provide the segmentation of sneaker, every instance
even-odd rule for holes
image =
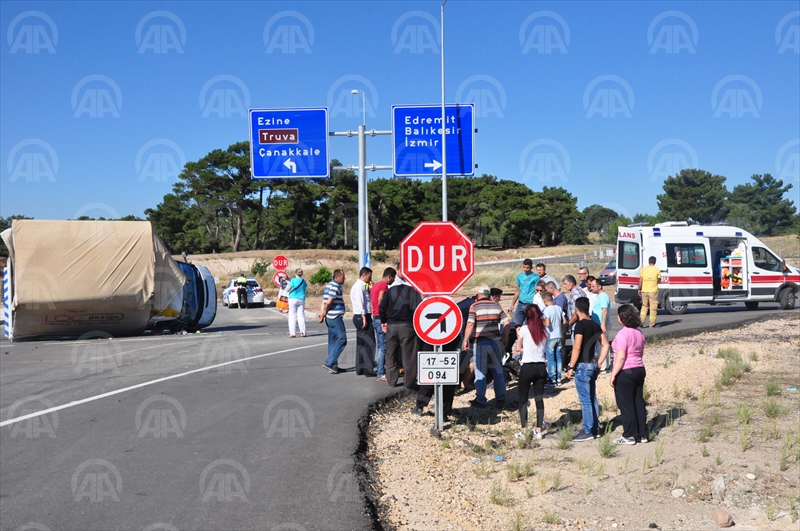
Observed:
[[[387,376],[379,376],[375,379],[378,381],[382,382],[386,382],[388,381],[386,377]]]
[[[640,444],[645,444],[649,442],[647,437],[639,437],[636,441]]]
[[[551,388],[551,389],[556,387],[556,384],[549,381],[544,384],[545,389],[546,388]]]
[[[536,440],[541,440],[543,439],[543,435],[542,431],[538,431],[534,430],[533,435]]]
[[[340,370],[338,366],[331,366],[324,364],[321,365],[330,373],[333,374],[337,374],[341,371]]]
[[[589,433],[588,433],[581,429],[571,440],[574,442],[582,442],[592,440],[594,440],[595,436]]]
[[[635,445],[637,441],[636,440],[636,439],[632,437],[628,438],[622,436],[617,439],[616,439],[612,442],[617,445]]]
[[[482,403],[477,400],[478,399],[474,399],[469,402],[470,406],[476,408],[483,409],[487,407],[487,403]]]
[[[419,407],[416,406],[412,408],[411,407],[410,412],[413,414],[418,416],[422,416],[423,414],[423,409]]]
[[[516,439],[523,440],[525,439],[525,435],[524,432],[518,432],[514,434],[514,436]]]

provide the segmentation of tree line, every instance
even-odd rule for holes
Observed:
[[[630,218],[601,205],[591,205],[582,211],[577,208],[577,198],[561,187],[547,187],[535,192],[522,183],[485,174],[479,177],[448,177],[448,218],[458,224],[480,247],[510,248],[533,245],[588,244],[590,232],[600,233],[601,242],[614,243],[618,227],[638,222],[653,223],[670,220],[702,224],[726,222],[757,235],[773,235],[792,231],[800,235],[800,217],[792,200],[785,198],[792,186],[767,174],[751,176],[751,182],[727,190],[724,177],[699,169],[686,169],[664,181],[662,193],[657,196],[659,212],[655,215],[637,213]],[[245,250],[314,248],[351,249],[357,248],[357,175],[352,171],[332,170],[330,179],[254,181],[250,176],[249,141],[212,151],[198,161],[186,163],[172,189],[156,207],[146,209],[144,214],[173,253],[216,253]],[[370,249],[394,249],[419,221],[441,219],[441,180],[380,179],[368,182]],[[9,226],[14,216],[0,219],[0,230]],[[8,253],[0,242],[0,254]],[[131,215],[121,219],[139,219]]]

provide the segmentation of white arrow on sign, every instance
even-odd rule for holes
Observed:
[[[293,174],[296,173],[296,163],[291,160],[292,159],[288,159],[284,162],[284,166],[285,166],[289,169],[290,169]]]
[[[431,163],[424,163],[424,167],[428,168],[432,168],[435,171],[442,167],[442,164],[435,160]]]

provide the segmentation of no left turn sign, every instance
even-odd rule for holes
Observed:
[[[425,342],[431,345],[445,345],[457,338],[460,333],[463,321],[461,313],[456,303],[452,298],[444,296],[433,296],[425,299],[421,302],[415,311],[413,320],[416,334]]]

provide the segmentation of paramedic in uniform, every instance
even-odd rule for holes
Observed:
[[[649,326],[654,327],[656,322],[658,305],[658,284],[661,277],[661,273],[659,268],[655,266],[656,262],[656,257],[652,255],[649,259],[649,265],[641,269],[640,273],[638,294],[641,298],[642,304],[640,314],[640,318],[643,324],[649,308],[649,313],[650,317]]]

